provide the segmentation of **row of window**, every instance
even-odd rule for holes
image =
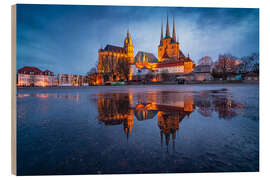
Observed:
[[[43,75],[43,73],[41,72],[37,72],[35,73],[34,71],[30,71],[29,74],[32,75],[36,75],[34,74],[39,75]],[[53,75],[53,73],[51,72],[48,72],[44,73],[44,75]],[[24,72],[20,73],[21,74],[28,74],[27,71],[22,71]]]

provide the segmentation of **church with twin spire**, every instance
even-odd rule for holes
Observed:
[[[163,21],[161,27],[161,33],[160,42],[158,45],[158,59],[154,54],[147,52],[142,51],[138,51],[134,58],[134,45],[130,34],[128,30],[125,40],[124,38],[124,46],[122,47],[112,45],[108,45],[104,48],[101,48],[98,53],[98,73],[113,73],[116,78],[109,78],[108,80],[121,80],[121,75],[114,70],[117,68],[113,67],[119,62],[124,61],[129,63],[130,67],[130,71],[129,75],[128,80],[132,80],[136,79],[136,76],[145,75],[151,73],[151,72],[158,76],[158,75],[163,73],[174,74],[187,74],[193,71],[194,65],[192,60],[181,51],[180,44],[177,38],[174,17],[173,20],[173,25],[172,36],[169,28],[169,18],[167,14],[166,28],[166,32],[164,36],[163,29]],[[107,80],[103,79],[103,82]]]
[[[162,21],[161,29],[161,33],[160,42],[158,46],[158,58],[157,58],[151,53],[139,51],[135,57],[135,63],[136,67],[133,71],[136,72],[136,68],[137,68],[139,72],[143,69],[148,69],[156,73],[156,74],[160,74],[165,72],[171,74],[187,74],[192,72],[195,65],[193,63],[189,56],[185,56],[183,52],[181,50],[179,41],[177,39],[175,24],[175,21],[173,17],[173,24],[172,37],[171,35],[169,25],[169,18],[167,14],[166,28],[166,32],[164,36],[163,29],[163,23]]]
[[[173,28],[172,37],[170,36],[169,23],[168,17],[167,15],[166,32],[165,37],[163,34],[163,24],[162,22],[161,31],[160,43],[158,46],[158,58],[159,62],[161,62],[167,59],[179,59],[179,60],[184,57],[185,57],[183,53],[180,50],[180,45],[176,38],[175,24],[174,17],[173,20]]]

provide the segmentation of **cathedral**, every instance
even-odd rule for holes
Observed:
[[[161,33],[160,42],[158,46],[158,58],[156,58],[154,54],[146,52],[139,51],[134,58],[134,47],[131,36],[128,30],[124,42],[123,47],[108,45],[104,48],[101,48],[98,52],[98,73],[105,75],[102,79],[98,84],[102,84],[107,81],[135,80],[139,76],[143,75],[144,76],[150,73],[153,73],[158,76],[165,73],[172,74],[187,74],[192,72],[195,65],[189,56],[185,56],[181,50],[179,41],[176,39],[176,35],[175,22],[173,17],[173,28],[171,36],[169,25],[169,19],[167,15],[166,32],[164,37],[163,28],[163,21],[161,27]],[[122,66],[119,70],[119,64],[124,64],[122,63],[126,63],[128,67],[128,75],[124,76],[126,70],[120,72],[121,68],[126,66]],[[109,76],[106,79],[106,74]]]
[[[171,36],[169,28],[169,20],[167,15],[166,29],[166,32],[164,37],[163,28],[163,24],[162,22],[161,29],[161,33],[160,42],[158,46],[158,58],[155,57],[152,53],[148,53],[139,51],[135,57],[135,63],[133,67],[133,72],[137,72],[135,71],[141,72],[146,69],[150,70],[156,73],[156,74],[160,74],[164,72],[172,74],[187,74],[193,71],[194,66],[193,62],[190,58],[188,54],[187,58],[180,49],[180,44],[176,38],[176,33],[174,17],[173,20],[173,27],[172,36]]]
[[[158,58],[159,62],[161,62],[167,59],[178,59],[182,58],[183,60],[184,56],[183,54],[179,49],[179,42],[177,42],[176,37],[175,27],[174,18],[173,21],[173,30],[172,37],[170,36],[169,25],[168,17],[167,15],[166,33],[164,38],[163,33],[163,24],[162,22],[161,30],[161,34],[160,43],[158,47]]]
[[[104,73],[104,74],[108,73],[112,73],[115,77],[110,77],[106,80],[120,80],[122,74],[119,74],[119,70],[118,67],[119,63],[124,62],[129,64],[127,65],[134,64],[134,46],[132,42],[131,36],[127,30],[127,34],[126,37],[124,41],[124,46],[122,47],[110,45],[106,45],[106,47],[105,48],[101,48],[98,53],[98,73]]]
[[[168,17],[167,15],[166,31],[165,38],[163,35],[163,24],[162,22],[161,30],[161,34],[160,43],[158,47],[158,59],[160,63],[161,64],[165,64],[169,65],[171,61],[177,64],[180,62],[180,64],[184,65],[184,73],[188,73],[193,71],[193,61],[189,58],[189,54],[187,58],[180,49],[180,44],[176,38],[175,22],[173,17],[173,29],[172,36],[170,36],[169,23]]]

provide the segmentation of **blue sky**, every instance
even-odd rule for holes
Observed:
[[[165,33],[166,15],[168,11],[169,16],[170,30],[172,33],[172,16],[175,17],[176,32],[180,43],[180,48],[186,56],[189,52],[190,57],[196,62],[203,56],[210,56],[215,61],[220,53],[230,53],[238,57],[249,55],[254,52],[259,52],[259,9],[243,8],[198,8],[176,7],[149,7],[115,6],[43,5],[26,5],[21,4],[17,6],[17,69],[26,66],[35,66],[43,70],[48,69],[56,73],[69,73],[84,74],[96,65],[98,57],[98,49],[109,44],[123,46],[123,42],[126,35],[127,28],[129,29],[135,48],[135,56],[138,51],[144,51],[152,53],[157,57],[157,49],[160,39],[161,20],[163,20]]]

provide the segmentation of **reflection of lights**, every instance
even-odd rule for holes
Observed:
[[[20,98],[27,97],[31,95],[29,94],[18,94],[17,97]]]
[[[158,80],[155,76],[152,80],[152,82],[157,82]]]
[[[136,107],[136,109],[139,109],[144,108],[144,105],[142,104],[137,104]]]
[[[37,94],[36,97],[43,98],[48,98],[49,95],[47,94]]]
[[[232,103],[229,99],[227,103],[228,107],[231,107],[232,105]]]

